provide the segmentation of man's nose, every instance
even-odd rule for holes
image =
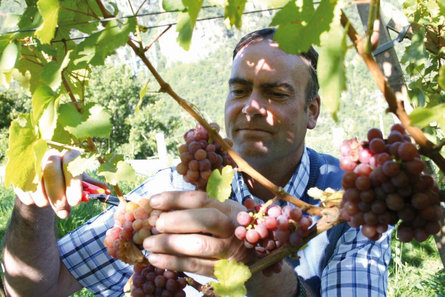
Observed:
[[[262,115],[266,115],[266,109],[261,99],[258,94],[252,93],[246,102],[242,110],[243,113],[248,116]]]

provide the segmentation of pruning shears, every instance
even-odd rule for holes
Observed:
[[[83,186],[82,195],[82,202],[88,202],[91,200],[89,199],[97,200],[101,202],[116,206],[119,205],[120,201],[118,197],[109,194],[112,192],[108,189],[83,181],[82,182],[82,188]]]

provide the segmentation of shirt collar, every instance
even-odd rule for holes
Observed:
[[[300,198],[303,196],[309,180],[310,168],[310,161],[307,149],[308,148],[304,147],[303,154],[299,165],[297,169],[288,182],[285,186],[284,189],[287,193],[295,197]],[[253,198],[256,203],[263,203],[263,201],[256,197],[251,194],[243,178],[242,173],[237,171],[234,178],[232,182],[232,187],[235,198],[239,203],[243,203],[248,198]],[[283,200],[282,204],[286,204]]]

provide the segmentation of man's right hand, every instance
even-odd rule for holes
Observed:
[[[63,219],[69,216],[71,207],[80,204],[82,197],[82,179],[99,185],[101,184],[85,175],[74,176],[67,170],[68,163],[81,154],[77,151],[66,151],[60,152],[53,149],[46,152],[42,161],[42,178],[35,192],[25,192],[20,189],[15,189],[16,194],[23,204],[28,205],[35,205],[41,208],[46,207],[50,205],[58,217]]]

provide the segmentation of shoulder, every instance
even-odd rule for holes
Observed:
[[[344,171],[340,168],[339,164],[339,160],[335,157],[331,155],[320,153],[308,147],[308,152],[310,160],[310,164],[311,178],[315,184],[318,188],[323,189],[329,187],[336,189],[341,188],[341,179],[344,173]]]

